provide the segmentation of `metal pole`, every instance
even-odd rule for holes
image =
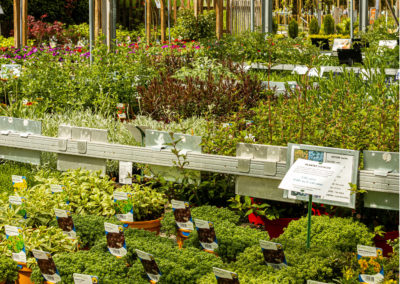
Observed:
[[[112,5],[112,28],[111,33],[112,39],[115,43],[116,36],[116,32],[117,16],[117,0],[113,0]]]
[[[89,47],[90,57],[89,55],[90,60],[90,64],[92,64],[93,60],[92,50],[93,50],[94,31],[94,23],[93,19],[94,13],[94,8],[93,1],[95,0],[89,0],[89,39]]]
[[[308,206],[308,214],[307,231],[307,242],[306,246],[308,250],[310,248],[311,234],[311,224],[312,206],[312,196],[310,193],[309,197]]]
[[[251,0],[250,3],[250,28],[253,33],[254,31],[254,0]]]
[[[349,10],[350,22],[350,39],[352,42],[353,36],[353,0],[350,0]]]
[[[169,45],[171,42],[171,38],[170,23],[171,7],[171,3],[170,1],[172,0],[168,0],[168,29]]]

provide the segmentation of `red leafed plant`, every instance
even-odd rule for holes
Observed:
[[[28,15],[28,26],[29,38],[35,40],[37,45],[40,45],[41,43],[49,41],[52,37],[56,38],[58,43],[65,41],[65,39],[63,35],[64,31],[63,27],[63,23],[56,21],[53,23],[49,23],[42,21],[48,16],[45,14],[40,17],[40,20],[36,20],[33,16]]]

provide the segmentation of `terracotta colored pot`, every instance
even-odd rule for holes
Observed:
[[[33,284],[33,283],[30,278],[32,273],[32,270],[26,267],[26,265],[22,265],[24,266],[19,270],[18,275],[18,279],[16,282],[16,284]]]
[[[4,280],[2,281],[0,281],[0,284],[5,284],[7,282]]]
[[[147,221],[126,222],[124,223],[128,225],[128,228],[131,228],[142,229],[150,231],[155,232],[158,234],[160,233],[161,223],[161,219],[163,218],[159,218],[159,219]]]

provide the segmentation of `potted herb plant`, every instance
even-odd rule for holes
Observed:
[[[0,257],[0,284],[1,284],[5,283],[9,281],[13,281],[17,280],[18,276],[18,268],[17,263],[10,258],[10,257],[3,255],[1,256]]]
[[[122,206],[116,202],[116,210],[122,210],[124,214],[128,210],[133,210],[133,222],[125,222],[129,228],[134,228],[143,229],[159,233],[161,226],[161,219],[163,215],[165,205],[168,201],[166,195],[159,192],[155,189],[137,184],[125,185],[117,189],[117,191],[125,192],[129,193],[129,198]]]

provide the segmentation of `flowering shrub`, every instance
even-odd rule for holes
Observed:
[[[66,41],[63,37],[63,23],[56,21],[52,24],[42,21],[48,16],[45,14],[40,17],[40,20],[36,20],[33,16],[28,16],[28,26],[29,38],[34,38],[38,45],[42,44],[43,42],[47,42],[51,39],[55,39],[60,42]]]

